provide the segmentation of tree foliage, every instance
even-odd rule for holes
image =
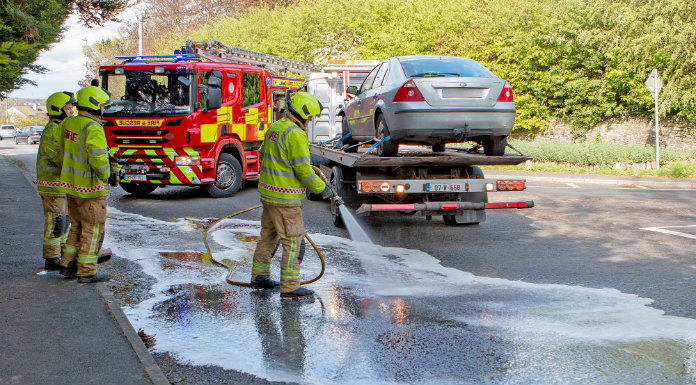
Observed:
[[[152,45],[160,53],[170,51],[189,39],[202,40],[215,39],[229,44],[298,60],[322,63],[331,58],[383,59],[392,56],[422,54],[463,56],[477,60],[513,85],[518,113],[514,132],[521,135],[531,135],[547,127],[553,119],[567,121],[578,137],[602,120],[635,116],[649,117],[653,112],[653,100],[643,83],[652,69],[657,67],[664,84],[660,107],[662,117],[696,122],[696,3],[691,0],[455,0],[448,2],[432,0],[301,0],[288,6],[264,2],[243,14],[214,19],[199,27],[159,34]]]
[[[62,31],[61,26],[73,9],[79,14],[82,22],[87,25],[99,24],[112,17],[127,5],[127,0],[0,0],[0,99],[5,98],[7,92],[33,82],[23,77],[29,71],[42,72],[46,69],[33,64],[40,52],[58,39]]]

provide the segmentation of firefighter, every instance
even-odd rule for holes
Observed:
[[[102,88],[88,85],[77,92],[77,105],[78,115],[67,119],[60,125],[56,135],[61,148],[57,153],[60,158],[56,161],[61,164],[60,188],[66,195],[71,228],[62,255],[60,274],[70,277],[77,276],[80,283],[91,283],[109,280],[108,274],[97,272],[98,254],[103,241],[106,216],[106,200],[110,192],[109,184],[113,184],[116,174],[112,175],[104,129],[100,124],[103,112],[103,107],[109,100],[109,96]]]
[[[65,243],[65,236],[69,224],[68,219],[66,197],[59,189],[60,181],[60,168],[51,161],[51,151],[58,146],[53,137],[61,121],[68,117],[73,116],[73,107],[76,102],[72,93],[64,91],[51,94],[46,102],[47,113],[49,120],[42,133],[41,139],[37,154],[36,166],[37,180],[37,188],[42,201],[45,220],[43,240],[43,256],[46,270],[60,270],[60,259],[61,243]]]
[[[289,100],[285,117],[272,124],[266,132],[264,141],[259,151],[261,169],[258,187],[263,208],[261,235],[254,254],[251,281],[251,287],[257,289],[271,289],[277,287],[279,283],[270,279],[270,266],[273,255],[279,240],[282,246],[280,293],[281,299],[293,299],[313,295],[313,290],[300,287],[300,264],[304,256],[305,244],[301,201],[304,197],[307,188],[327,199],[333,197],[334,193],[311,168],[308,140],[305,130],[307,121],[321,112],[322,106],[315,97],[305,92],[298,92]]]

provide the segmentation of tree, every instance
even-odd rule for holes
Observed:
[[[0,0],[0,99],[6,98],[8,92],[18,88],[25,84],[34,84],[24,77],[29,71],[41,73],[47,70],[43,67],[32,64],[40,52],[59,39],[62,31],[61,27],[71,12],[75,11],[79,14],[81,22],[87,26],[98,25],[111,18],[127,6],[129,0]]]

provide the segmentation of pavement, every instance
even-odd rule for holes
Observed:
[[[0,367],[0,384],[169,384],[166,379],[135,332],[105,284],[79,284],[74,280],[66,280],[56,272],[44,272],[41,246],[43,219],[40,199],[34,187],[8,157],[0,155],[0,267]]]

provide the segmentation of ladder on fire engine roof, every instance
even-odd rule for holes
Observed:
[[[214,41],[199,42],[187,41],[185,48],[188,53],[194,53],[208,60],[215,62],[221,62],[219,61],[234,63],[255,65],[276,71],[288,71],[300,74],[308,74],[322,71],[322,67],[317,65],[297,61],[240,48],[228,46],[218,41]]]

